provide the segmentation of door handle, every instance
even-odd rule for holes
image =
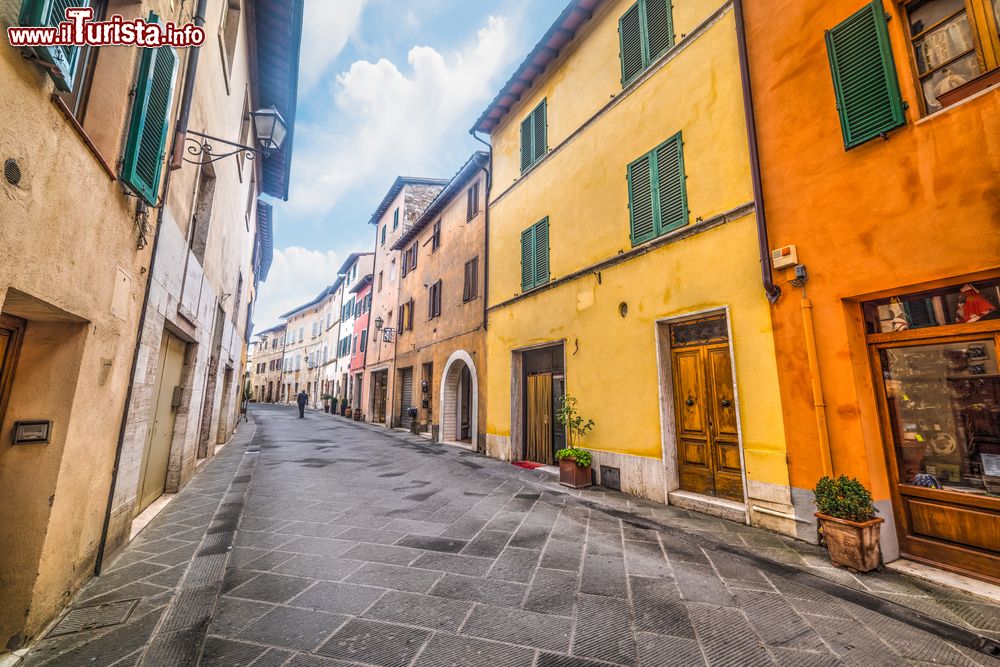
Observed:
[[[721,406],[724,408],[730,408],[732,404],[730,400],[728,399],[723,399],[721,402]]]
[[[686,406],[691,407],[695,404],[695,400],[693,398],[689,397],[685,402]]]

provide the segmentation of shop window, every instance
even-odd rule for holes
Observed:
[[[888,298],[863,304],[867,334],[882,334],[931,327],[970,323],[986,320],[1000,319],[1000,279],[969,283],[918,293]]]
[[[920,0],[905,7],[914,64],[919,81],[926,113],[933,113],[1000,80],[1000,0]]]

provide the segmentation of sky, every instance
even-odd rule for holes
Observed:
[[[472,124],[563,9],[568,0],[306,0],[289,201],[274,203],[274,258],[267,281],[261,285],[254,317],[257,332],[281,322],[280,315],[312,299],[336,279],[336,273],[349,253],[373,249],[374,229],[367,221],[398,175],[450,178],[480,145],[468,135]]]

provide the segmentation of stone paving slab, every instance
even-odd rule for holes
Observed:
[[[934,618],[986,636],[1000,632],[1000,611],[993,605],[894,573],[858,576],[828,567],[821,550],[767,532],[598,489],[567,492],[545,473],[527,471],[462,450],[315,412],[300,421],[294,409],[258,405],[251,410],[259,433],[259,456],[250,476],[239,465],[249,441],[247,424],[105,572],[83,590],[72,606],[137,600],[126,622],[111,627],[51,636],[36,644],[25,665],[136,665],[166,634],[189,639],[199,655],[172,655],[175,664],[278,666],[375,665],[379,666],[502,665],[581,667],[620,665],[991,665],[1000,661],[945,639],[932,623],[903,622],[868,603],[874,598],[896,610],[900,601]],[[202,594],[213,598],[212,615],[196,628],[163,620],[190,595],[203,608]],[[184,591],[192,567],[218,586]],[[242,512],[229,504],[243,489],[247,494]],[[223,536],[234,522],[239,524],[231,549]]]

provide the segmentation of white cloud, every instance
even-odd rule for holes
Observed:
[[[375,179],[386,186],[396,174],[421,175],[449,143],[455,143],[454,128],[467,128],[495,92],[496,75],[505,69],[517,51],[511,20],[491,16],[471,43],[454,53],[444,54],[429,46],[415,46],[409,51],[407,72],[385,58],[377,62],[357,61],[335,79],[331,113],[319,124],[298,123],[296,160],[291,207],[301,213],[324,214],[351,190]]]
[[[300,68],[300,94],[309,92],[323,77],[326,71],[335,60],[359,25],[362,12],[368,0],[307,0],[304,11],[302,46],[301,52],[303,56]]]
[[[261,285],[254,313],[255,331],[262,331],[282,322],[279,316],[313,299],[326,287],[335,281],[337,272],[342,261],[334,251],[324,252],[297,247],[290,247],[283,250],[275,249],[267,281]]]

